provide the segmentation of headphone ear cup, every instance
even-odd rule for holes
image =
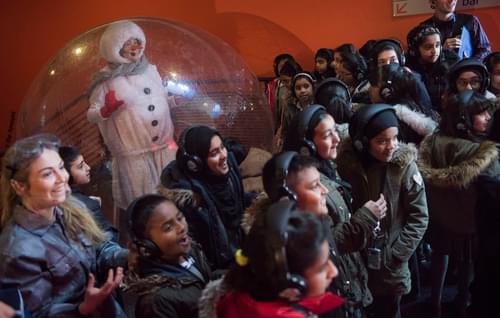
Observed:
[[[316,153],[316,148],[315,144],[311,141],[306,139],[304,139],[302,147],[301,147],[299,152],[301,155],[310,156],[314,156]]]
[[[364,146],[363,147],[363,142],[360,140],[355,140],[353,143],[353,144],[355,148],[358,152],[363,152]]]
[[[289,284],[289,288],[293,288],[298,290],[299,292],[299,296],[300,298],[304,297],[307,292],[308,287],[307,283],[303,277],[299,275],[295,274],[292,274],[288,273],[287,276],[287,280]]]
[[[189,155],[185,154],[187,155],[186,161],[185,159],[187,169],[192,172],[195,173],[197,173],[201,171],[203,166],[203,162],[198,156],[194,155]]]
[[[155,256],[155,257],[160,256],[161,256],[162,253],[158,246],[152,241],[148,239],[140,239],[136,238],[132,240],[134,241],[133,242],[138,248],[140,255],[148,257]]]

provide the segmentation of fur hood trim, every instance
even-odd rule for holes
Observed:
[[[137,295],[138,296],[154,293],[163,287],[180,288],[182,284],[181,280],[166,276],[156,274],[152,275],[142,278],[135,272],[131,271],[125,277],[123,281],[120,286],[121,290],[125,292],[129,292]]]
[[[408,106],[400,104],[394,106],[395,112],[398,119],[407,124],[410,128],[416,132],[421,136],[425,136],[432,133],[437,127],[439,124],[429,117],[419,112],[411,110]]]
[[[244,232],[248,234],[253,223],[257,215],[268,208],[272,204],[266,193],[262,192],[254,199],[252,203],[245,211],[242,220],[241,226]]]
[[[223,280],[223,278],[217,280],[209,282],[204,289],[200,298],[198,302],[199,314],[199,318],[216,318],[217,314],[216,310],[219,299],[227,292],[227,288]]]
[[[166,187],[160,184],[157,188],[158,193],[164,196],[169,200],[173,202],[180,209],[184,207],[193,207],[201,205],[201,196],[189,189],[181,189],[177,188],[173,189],[166,188]]]
[[[494,142],[486,141],[480,143],[476,151],[472,157],[455,165],[442,168],[432,168],[432,145],[435,135],[424,138],[421,144],[418,163],[419,168],[425,181],[435,186],[442,187],[446,187],[465,188],[483,171],[488,168],[493,161],[498,157],[498,151]]]
[[[391,163],[399,166],[402,168],[407,166],[411,162],[416,160],[418,152],[414,144],[408,144],[400,142],[399,144],[399,148],[394,154]],[[340,153],[336,162],[338,166],[342,165],[351,166],[355,163],[359,162],[359,156],[356,150],[354,149],[351,138],[348,138],[341,144]]]

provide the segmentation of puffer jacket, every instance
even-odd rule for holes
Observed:
[[[434,134],[425,138],[420,147],[418,164],[426,184],[428,196],[429,212],[432,221],[455,233],[468,234],[474,233],[476,228],[477,185],[476,181],[480,174],[484,174],[492,176],[500,175],[500,165],[498,161],[498,153],[495,143],[489,141],[475,142],[464,139],[450,137],[438,134]]]
[[[50,220],[29,211],[18,204],[14,209],[13,219],[2,230],[0,237],[0,289],[13,288],[20,289],[28,311],[32,313],[33,317],[79,317],[78,307],[83,301],[89,273],[94,273],[98,277],[106,277],[107,270],[119,266],[126,268],[128,251],[111,242],[107,241],[96,247],[84,234],[80,234],[77,241],[73,241],[68,237],[64,228],[64,218],[63,211],[58,208],[55,209],[55,218]],[[125,317],[124,312],[111,296],[98,309],[99,313],[105,317]]]
[[[203,254],[199,245],[193,244],[189,255],[194,261],[194,265],[202,276],[200,277],[194,274],[187,269],[179,265],[168,264],[157,260],[146,258],[141,258],[139,262],[140,275],[136,272],[129,272],[125,278],[122,287],[125,292],[129,292],[135,294],[138,298],[135,310],[135,317],[139,318],[141,317],[198,318],[198,308],[197,303],[205,286],[209,281],[211,274],[209,266]]]
[[[410,273],[408,267],[408,261],[422,238],[427,228],[428,220],[428,214],[424,184],[416,164],[417,151],[414,146],[401,143],[399,149],[394,155],[391,161],[386,164],[374,164],[367,168],[363,161],[368,154],[364,153],[360,154],[354,148],[351,140],[347,140],[343,143],[337,159],[338,171],[341,177],[352,185],[353,203],[353,209],[356,210],[369,200],[378,199],[379,190],[373,188],[373,184],[368,184],[367,169],[384,169],[379,171],[385,174],[382,188],[388,207],[386,216],[381,222],[381,233],[383,240],[381,248],[381,270],[369,270],[369,287],[373,295],[377,296],[390,295],[400,295],[408,293],[410,289]],[[374,242],[368,242],[368,247]]]
[[[162,172],[161,183],[158,187],[158,192],[175,203],[178,208],[183,212],[189,225],[190,236],[197,242],[200,243],[212,269],[226,269],[232,261],[235,253],[241,242],[229,239],[231,237],[239,237],[241,241],[243,234],[240,227],[232,228],[226,228],[218,211],[213,197],[209,192],[204,183],[196,178],[188,177],[182,173],[177,165],[176,161],[172,161]],[[236,161],[233,155],[228,151],[229,179],[234,188],[233,192],[239,199],[235,201],[241,203],[241,214],[236,216],[239,219],[232,223],[239,224],[243,215],[245,200],[245,196]]]

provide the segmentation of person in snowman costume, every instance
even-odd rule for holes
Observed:
[[[155,192],[162,169],[175,157],[176,145],[173,136],[174,129],[170,114],[168,95],[156,66],[149,63],[144,54],[146,40],[143,30],[135,23],[128,21],[122,21],[110,24],[100,38],[100,54],[109,63],[97,73],[90,87],[89,108],[86,116],[90,122],[97,123],[102,137],[112,156],[112,187],[114,203],[119,208],[125,210],[132,200],[144,194]]]

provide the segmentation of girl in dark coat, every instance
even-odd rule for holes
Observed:
[[[174,204],[161,195],[151,194],[140,197],[132,202],[128,209],[130,228],[132,241],[139,253],[139,260],[135,270],[127,275],[124,282],[125,290],[139,295],[135,310],[135,318],[145,317],[198,318],[198,312],[197,303],[203,289],[209,280],[211,272],[205,257],[201,250],[200,246],[192,242],[188,234],[188,226],[183,214]]]
[[[234,253],[241,243],[243,234],[240,224],[246,202],[237,162],[232,153],[227,150],[218,132],[206,126],[192,126],[183,132],[180,139],[175,161],[171,162],[163,171],[159,188],[159,192],[175,203],[179,209],[183,211],[190,228],[190,232],[195,241],[199,242],[210,263],[212,269],[226,269],[232,261]]]

